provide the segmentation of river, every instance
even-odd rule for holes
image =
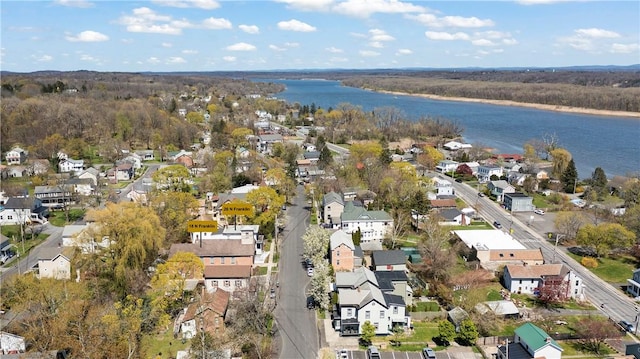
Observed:
[[[523,153],[523,143],[535,138],[540,139],[546,134],[555,134],[559,140],[560,147],[566,148],[573,156],[578,172],[579,178],[589,178],[597,166],[603,168],[607,176],[640,174],[640,120],[631,118],[600,116],[540,110],[529,108],[454,101],[434,100],[415,96],[387,94],[343,86],[337,81],[319,80],[259,80],[254,81],[270,81],[284,84],[287,90],[275,96],[290,103],[298,102],[302,105],[315,105],[323,109],[335,108],[342,103],[349,103],[368,111],[383,107],[394,107],[400,109],[408,119],[417,119],[423,117],[435,117],[448,119],[455,122],[464,128],[463,138],[467,143],[480,144],[495,149],[500,153]]]

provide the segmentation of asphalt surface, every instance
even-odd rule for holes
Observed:
[[[604,314],[616,322],[623,320],[638,324],[638,305],[619,289],[604,281],[596,276],[566,254],[562,248],[557,248],[554,243],[549,242],[546,233],[556,231],[553,222],[553,215],[548,213],[542,216],[530,212],[513,215],[486,197],[479,197],[476,189],[465,184],[452,181],[456,194],[471,206],[476,205],[478,213],[490,223],[497,221],[502,224],[502,229],[508,233],[512,231],[512,236],[526,247],[530,249],[540,248],[547,263],[563,263],[581,277],[585,286],[586,299],[590,302]]]
[[[276,296],[277,304],[275,311],[277,326],[277,335],[280,339],[279,352],[279,357],[284,359],[293,358],[316,358],[319,348],[319,335],[315,312],[306,308],[306,290],[310,280],[304,267],[302,258],[303,246],[302,238],[309,224],[309,210],[302,186],[298,186],[296,195],[291,206],[286,210],[287,216],[287,223],[283,232],[279,237],[280,254],[277,279],[279,283]]]

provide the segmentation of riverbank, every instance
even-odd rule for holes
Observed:
[[[473,98],[451,97],[427,94],[414,94],[391,91],[380,90],[374,91],[387,94],[407,96],[412,96],[441,101],[454,101],[490,104],[503,106],[522,107],[551,111],[590,115],[611,116],[635,119],[640,119],[640,112],[613,111],[605,110],[600,110],[584,108],[565,106],[540,104],[516,102],[517,101],[503,100],[479,99]]]

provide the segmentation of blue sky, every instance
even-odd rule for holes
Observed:
[[[148,71],[229,71],[319,69],[345,68],[350,69],[425,67],[445,68],[458,67],[556,67],[580,65],[627,65],[640,63],[640,1],[562,1],[546,0],[490,1],[310,0],[239,1],[185,0],[111,1],[98,0],[12,1],[1,0],[0,5],[1,21],[0,70],[26,72],[43,70]]]

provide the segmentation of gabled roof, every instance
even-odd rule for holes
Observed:
[[[332,192],[329,192],[323,196],[323,206],[326,206],[327,204],[334,203],[334,202],[344,206],[344,202],[342,196],[334,191],[330,191]]]
[[[355,246],[352,239],[352,235],[347,233],[342,230],[338,230],[332,234],[331,233],[330,240],[330,249],[332,250],[338,247],[343,244],[352,250],[355,250]]]
[[[461,322],[466,319],[469,318],[469,314],[462,308],[458,306],[448,311],[448,317],[456,326],[460,325]]]
[[[458,216],[462,215],[462,212],[456,208],[443,208],[445,209],[440,209],[438,212],[441,217],[446,220],[450,221],[455,220]]]
[[[60,247],[49,247],[47,248],[41,248],[38,255],[38,260],[48,260],[50,261],[56,259],[59,255],[68,261],[69,261],[69,258],[68,258],[62,253],[64,248]]]
[[[439,208],[456,207],[456,204],[455,199],[432,199],[434,200],[430,200],[431,207],[434,208]]]
[[[354,306],[358,308],[361,308],[373,301],[377,302],[384,307],[388,307],[384,294],[377,286],[369,282],[367,282],[354,289],[350,288],[339,288],[338,290],[339,302],[341,306]]]
[[[365,283],[369,282],[373,284],[377,287],[378,285],[377,279],[375,275],[372,271],[365,267],[360,267],[351,272],[336,272],[336,287],[341,288],[350,288],[355,289],[361,286]]]
[[[193,319],[209,310],[224,318],[228,305],[230,296],[229,292],[223,290],[218,287],[215,292],[211,293],[205,292],[198,302],[190,304],[183,318],[183,322],[185,322]]]
[[[405,306],[406,304],[403,297],[401,296],[389,293],[383,293],[384,298],[387,305],[388,306],[392,305],[401,306]]]
[[[478,303],[474,308],[474,309],[481,314],[485,314],[489,311],[493,312],[496,315],[512,315],[519,314],[519,310],[513,302],[509,300],[499,300],[497,301],[490,301]]]
[[[543,260],[543,256],[540,248],[536,249],[514,249],[506,250],[500,249],[490,250],[489,259],[491,261],[512,261]]]
[[[34,205],[36,204],[34,199],[32,198],[25,198],[9,197],[3,206],[6,209],[33,209]]]
[[[171,256],[178,252],[190,252],[200,257],[213,257],[236,256],[253,256],[255,253],[254,245],[250,243],[248,244],[242,244],[242,240],[238,239],[228,239],[224,240],[203,240],[202,244],[198,243],[180,243],[172,244],[170,250],[170,256]]]
[[[362,207],[356,206],[352,203],[354,201],[350,201],[346,203],[345,208],[343,212],[340,217],[342,222],[349,221],[361,220],[382,221],[388,221],[392,220],[391,216],[387,212],[383,211],[371,211],[367,210]]]
[[[378,281],[379,287],[383,292],[392,291],[394,290],[393,282],[408,282],[408,277],[404,271],[375,271],[374,273]]]
[[[372,252],[372,259],[373,265],[377,266],[384,265],[391,265],[406,264],[406,257],[405,253],[401,250],[376,250]]]
[[[320,152],[318,151],[308,151],[303,153],[303,157],[306,159],[319,159],[320,157]]]
[[[556,341],[549,336],[545,331],[531,323],[526,323],[519,327],[515,330],[515,334],[521,339],[521,342],[524,342],[535,352],[548,345],[550,345],[556,348],[562,352],[563,350]]]
[[[504,270],[508,270],[512,279],[523,278],[541,278],[544,276],[556,276],[560,275],[563,271],[563,264],[544,264],[540,265],[506,265]]]
[[[504,180],[497,180],[495,181],[490,181],[489,184],[490,185],[494,188],[499,188],[503,189],[511,187],[514,187],[506,181]]]

